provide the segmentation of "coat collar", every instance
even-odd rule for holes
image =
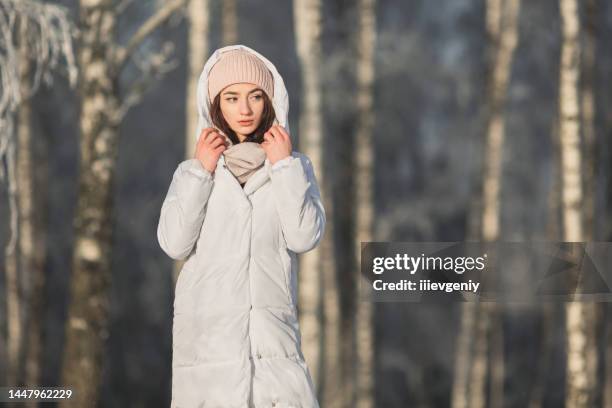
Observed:
[[[271,165],[268,158],[265,159],[263,166],[250,176],[243,188],[235,177],[226,166],[226,163],[223,154],[221,154],[217,163],[216,173],[222,176],[223,181],[233,185],[232,189],[245,199],[256,191],[270,180]]]

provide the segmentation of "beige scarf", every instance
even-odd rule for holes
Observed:
[[[250,176],[263,166],[266,158],[266,154],[260,144],[253,142],[244,142],[234,145],[232,142],[226,135],[219,131],[219,133],[225,137],[230,146],[223,153],[227,168],[238,180],[240,184],[244,184]]]

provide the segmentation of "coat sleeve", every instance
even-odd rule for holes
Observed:
[[[270,175],[273,194],[287,248],[296,253],[301,253],[309,251],[317,245],[324,234],[326,219],[325,211],[321,200],[319,187],[310,160],[304,155],[300,153],[288,157],[274,164],[271,169]]]
[[[190,254],[197,239],[204,220],[208,201],[214,182],[214,174],[205,169],[196,158],[182,161],[175,171],[168,191],[162,206],[157,231],[159,245],[168,256],[177,260],[186,259]]]

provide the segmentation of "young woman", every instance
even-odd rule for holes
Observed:
[[[181,162],[175,171],[161,210],[157,233],[160,246],[171,259],[185,260],[175,288],[173,332],[172,387],[172,407],[248,408],[252,407],[319,408],[311,375],[301,350],[301,335],[297,313],[297,254],[312,250],[323,237],[326,219],[311,161],[303,154],[292,150],[288,119],[288,95],[283,80],[274,65],[259,53],[243,45],[234,45],[217,49],[206,63],[198,83],[197,100],[199,119],[195,157]]]

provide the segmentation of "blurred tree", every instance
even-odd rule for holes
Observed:
[[[210,14],[210,0],[189,0],[189,6],[188,19],[189,23],[188,44],[188,55],[187,53],[188,64],[186,98],[185,106],[186,108],[186,134],[185,136],[186,158],[190,158],[194,157],[195,151],[195,136],[197,131],[198,113],[196,109],[197,91],[197,86],[206,58],[209,46]],[[173,263],[173,280],[175,284],[185,261],[178,260]]]
[[[71,86],[76,83],[77,71],[73,53],[72,40],[74,28],[70,21],[67,10],[63,7],[30,1],[0,0],[0,159],[6,166],[0,166],[0,181],[6,181],[8,185],[11,235],[5,251],[5,267],[8,335],[7,347],[0,346],[1,352],[7,358],[0,358],[1,372],[7,376],[1,383],[16,385],[24,383],[24,361],[28,344],[32,351],[28,355],[28,383],[34,385],[38,370],[40,343],[40,302],[43,280],[40,249],[34,244],[45,235],[35,226],[33,173],[36,169],[31,159],[30,101],[42,83],[52,85],[53,74],[64,61]],[[16,111],[19,115],[16,142],[14,118]],[[25,327],[30,336],[23,336]],[[17,145],[21,147],[16,154]]]
[[[323,170],[321,136],[322,130],[320,66],[321,62],[321,0],[295,0],[293,4],[293,16],[297,53],[301,65],[302,85],[302,109],[299,120],[299,128],[300,150],[310,158],[316,175],[320,178],[322,194],[327,219],[326,228],[321,244],[316,249],[300,255],[299,276],[299,315],[300,325],[304,334],[302,348],[317,388],[318,396],[322,406],[328,406],[323,399],[323,390],[327,382],[324,377],[326,359],[337,360],[337,347],[328,343],[324,336],[328,334],[323,326],[322,317],[335,323],[338,314],[336,288],[333,284],[335,277],[333,243],[333,212],[328,183]]]
[[[18,113],[17,135],[19,148],[17,152],[18,224],[18,250],[13,254],[19,257],[19,273],[23,297],[21,304],[23,311],[21,323],[24,331],[19,347],[17,381],[18,385],[37,386],[40,382],[40,377],[42,360],[43,334],[45,273],[44,266],[46,251],[46,224],[45,219],[47,201],[45,191],[46,183],[40,182],[41,176],[46,175],[46,154],[36,155],[33,140],[31,96],[21,101]],[[25,40],[20,48],[20,78],[23,95],[27,95],[33,64],[31,60],[31,45]],[[24,20],[20,28],[20,39],[27,39],[31,37],[28,21]],[[25,406],[34,408],[37,404],[33,399],[25,402]],[[77,69],[71,54],[70,59],[73,63],[71,69]],[[44,146],[44,140],[39,140],[37,144]],[[68,37],[67,41],[71,43],[72,39]],[[72,54],[72,44],[69,49]]]
[[[355,221],[356,236],[354,249],[355,265],[360,265],[361,242],[373,241],[373,225],[374,203],[373,187],[374,169],[374,153],[372,135],[375,117],[375,111],[373,101],[374,66],[376,35],[376,0],[359,0],[359,8],[357,82],[357,111],[358,119],[354,155],[355,175],[353,179],[355,183],[354,189]],[[356,391],[356,403],[349,399],[343,406],[347,407],[370,408],[374,406],[373,385],[374,378],[373,305],[369,298],[369,282],[361,273],[360,268],[356,268],[355,277],[357,291],[362,286],[368,289],[358,292],[355,312],[356,354],[352,359],[357,364],[355,384],[351,384],[352,390]],[[350,382],[350,371],[346,370],[342,373],[343,383]]]
[[[118,4],[111,0],[81,0],[79,4],[81,37],[79,46],[80,92],[80,153],[78,199],[74,223],[74,242],[70,296],[66,328],[66,340],[63,357],[62,383],[75,390],[74,399],[60,401],[60,406],[93,406],[97,404],[105,342],[108,336],[110,268],[113,231],[113,188],[119,125],[130,108],[139,102],[151,84],[177,65],[167,60],[173,45],[167,41],[159,53],[150,53],[147,58],[132,58],[134,62],[143,72],[124,95],[120,94],[119,75],[145,39],[186,4],[186,0],[172,0],[164,3],[138,28],[124,46],[116,42],[116,24],[118,15],[132,0],[124,0]]]
[[[21,258],[18,262],[20,283],[23,299],[20,303],[20,308],[23,312],[19,324],[27,335],[22,336],[17,357],[17,371],[16,384],[37,385],[36,376],[32,377],[33,382],[24,383],[24,366],[23,362],[26,354],[32,357],[36,356],[28,366],[31,375],[38,368],[34,365],[38,360],[41,343],[41,309],[35,310],[31,307],[30,300],[37,302],[43,294],[42,290],[37,291],[38,298],[31,297],[31,280],[34,274],[42,277],[42,270],[34,271],[34,256],[33,249],[35,233],[39,236],[44,234],[44,229],[34,232],[34,184],[31,141],[32,137],[31,122],[31,107],[30,100],[24,100],[20,105],[18,112],[17,134],[18,144],[21,148],[17,150],[17,184],[18,232],[18,250],[14,252],[13,256]],[[20,48],[20,77],[21,87],[26,86],[30,75],[31,67],[29,56],[30,51],[26,40]],[[27,38],[28,22],[24,21],[20,28],[20,38]],[[28,346],[33,348],[27,351]],[[33,312],[38,314],[32,316]]]
[[[504,141],[505,121],[504,111],[508,86],[514,54],[518,40],[518,19],[521,5],[520,0],[488,0],[486,4],[487,30],[491,44],[492,60],[490,75],[488,79],[488,107],[489,111],[486,135],[482,192],[482,219],[479,223],[480,233],[473,229],[469,232],[469,240],[480,239],[486,243],[500,240],[500,202],[502,159]],[[462,306],[461,325],[455,365],[455,378],[453,386],[452,407],[457,408],[469,407],[480,408],[485,406],[502,407],[504,399],[503,394],[504,372],[502,318],[496,304],[490,301],[483,302],[481,298],[478,303],[464,302]],[[490,368],[490,404],[487,404],[487,373]],[[494,288],[495,284],[491,276],[483,276],[486,280],[486,287]],[[470,337],[474,343],[473,355],[470,351]],[[489,257],[488,263],[495,265],[494,257]],[[489,362],[488,355],[492,356],[494,362]]]
[[[585,226],[582,205],[586,202],[582,178],[583,168],[580,136],[581,132],[580,99],[579,81],[581,74],[581,25],[578,2],[574,0],[560,0],[560,6],[562,25],[562,42],[560,68],[559,97],[559,129],[561,161],[561,192],[563,240],[567,242],[581,242],[590,239],[585,233],[591,229]],[[578,408],[595,406],[595,380],[589,367],[595,362],[589,359],[589,346],[594,336],[594,305],[575,298],[566,304],[567,358],[566,397],[566,406]],[[579,246],[572,246],[572,257],[576,266],[581,264]],[[576,293],[581,293],[582,283],[580,269],[576,275],[577,281],[572,283]],[[587,136],[591,127],[590,122],[587,126]]]

